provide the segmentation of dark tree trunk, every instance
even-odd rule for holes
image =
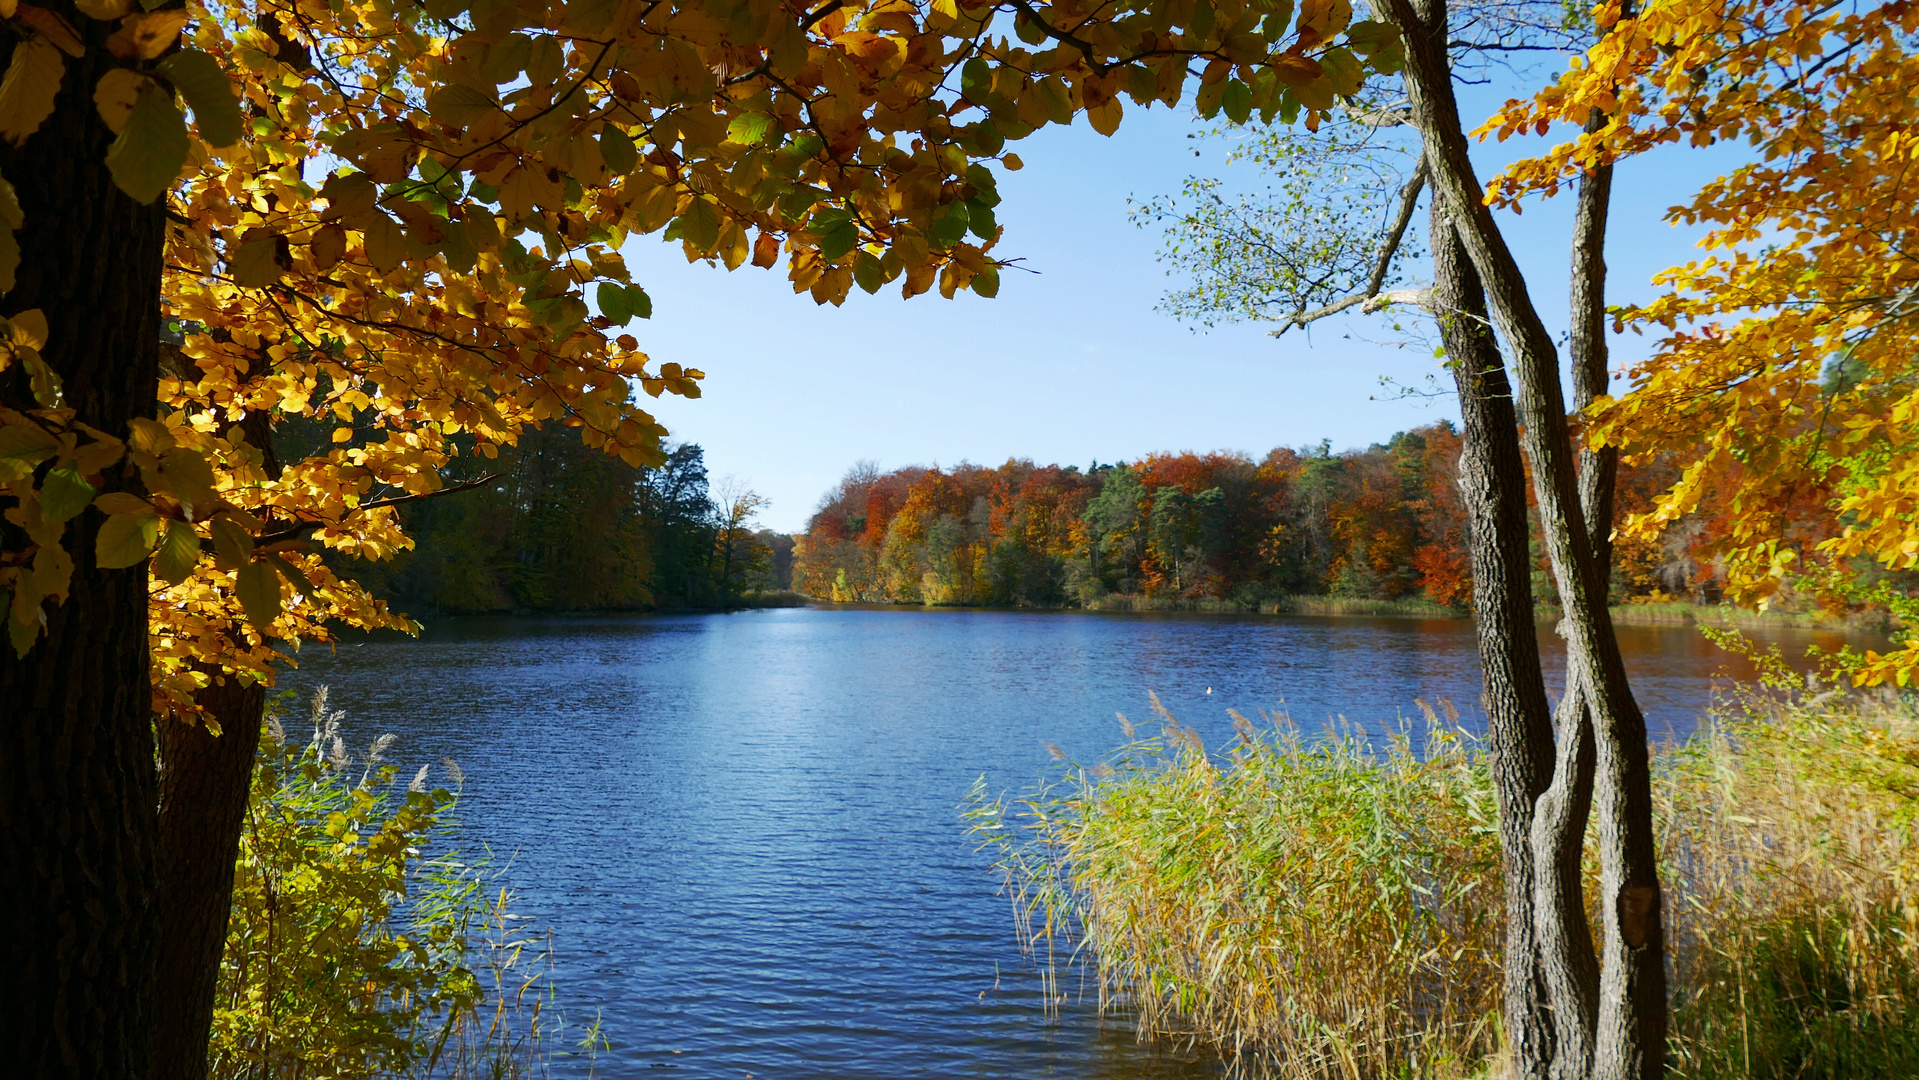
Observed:
[[[147,1073],[155,947],[156,785],[148,667],[147,568],[103,570],[94,565],[94,537],[102,516],[88,509],[72,522],[66,541],[75,565],[70,596],[49,612],[46,633],[22,659],[0,642],[0,904],[7,943],[0,961],[9,1006],[0,1011],[0,1045],[9,1076],[139,1078]],[[113,61],[101,45],[113,25],[88,19],[66,2],[46,5],[81,29],[89,47],[84,58],[69,59],[54,113],[20,148],[0,144],[0,173],[15,186],[24,213],[17,287],[0,299],[0,312],[42,309],[50,330],[43,358],[62,378],[77,419],[110,434],[124,435],[130,418],[153,416],[156,401],[163,207],[138,205],[116,189],[103,162],[112,137],[91,100],[96,81]],[[0,399],[15,409],[35,408],[18,364],[0,376]],[[27,540],[12,526],[0,526],[0,544],[17,552]],[[116,468],[105,480],[109,489],[127,483]]]
[[[160,943],[153,1058],[150,1080],[203,1080],[206,1074],[217,979],[228,927],[235,869],[263,718],[266,688],[260,684],[244,685],[230,675],[196,696],[222,731],[217,735],[202,724],[162,718],[158,723],[160,754]]]
[[[1514,358],[1520,410],[1526,422],[1522,442],[1532,465],[1541,524],[1563,606],[1570,675],[1577,680],[1593,714],[1596,778],[1594,803],[1599,817],[1602,866],[1600,907],[1604,915],[1605,943],[1593,1069],[1595,1080],[1655,1080],[1663,1074],[1666,1004],[1660,897],[1651,810],[1650,768],[1644,721],[1631,694],[1583,517],[1555,346],[1529,295],[1525,279],[1482,197],[1483,188],[1474,172],[1444,53],[1409,0],[1384,0],[1380,12],[1405,31],[1407,91],[1415,124],[1423,136],[1437,198],[1443,200],[1485,287],[1495,321]]]
[[[1532,841],[1534,804],[1546,788],[1553,758],[1553,734],[1535,634],[1524,470],[1513,401],[1505,367],[1488,320],[1480,281],[1439,201],[1434,200],[1430,241],[1434,259],[1433,309],[1436,313],[1459,395],[1462,429],[1460,488],[1466,511],[1474,588],[1474,608],[1504,862],[1506,918],[1505,1007],[1507,1040],[1517,1080],[1544,1078],[1554,1057],[1553,1019],[1539,972],[1534,913],[1535,869]]]

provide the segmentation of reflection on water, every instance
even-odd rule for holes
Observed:
[[[1137,1046],[1127,1023],[1074,1001],[1051,1023],[1041,1008],[1038,981],[1014,949],[1006,902],[962,838],[955,808],[982,772],[998,787],[1022,787],[1048,767],[1043,738],[1088,761],[1119,742],[1115,710],[1143,717],[1149,688],[1215,746],[1231,734],[1225,710],[1284,707],[1305,728],[1339,715],[1378,731],[1412,713],[1414,697],[1452,699],[1470,727],[1481,723],[1470,624],[1451,620],[792,609],[710,616],[445,620],[417,640],[383,640],[305,653],[289,687],[330,686],[360,743],[385,730],[400,735],[395,761],[457,759],[467,774],[463,816],[474,839],[513,856],[521,908],[556,928],[561,1004],[575,1021],[599,1010],[614,1048],[599,1073],[622,1077],[648,1066],[700,1077],[1192,1077],[1218,1072],[1198,1054]],[[1684,733],[1708,702],[1713,673],[1749,674],[1690,628],[1620,628],[1636,691],[1655,733]],[[1835,635],[1771,633],[1790,657]]]

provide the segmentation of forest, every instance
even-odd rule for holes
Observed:
[[[999,606],[1100,606],[1116,597],[1168,601],[1225,601],[1251,611],[1301,594],[1372,600],[1420,600],[1464,611],[1472,589],[1465,511],[1458,487],[1460,436],[1453,423],[1443,420],[1362,449],[1334,453],[1329,445],[1274,449],[1258,460],[1236,453],[1157,453],[1126,463],[1057,466],[1016,458],[994,469],[965,463],[951,468],[853,469],[824,500],[795,546],[793,586],[813,598],[834,601]],[[1714,557],[1715,517],[1730,508],[1707,505],[1652,534],[1621,538],[1614,555],[1611,602],[1719,601],[1721,572]],[[1642,513],[1675,481],[1678,470],[1657,459],[1622,468],[1617,485],[1621,513]],[[1533,590],[1546,603],[1556,597],[1546,554],[1535,536]]]
[[[383,561],[353,560],[348,570],[376,595],[411,615],[629,610],[715,610],[739,606],[748,595],[778,591],[790,577],[791,539],[753,525],[764,498],[730,481],[710,482],[699,444],[674,445],[658,467],[640,468],[587,447],[575,429],[560,427],[532,431],[488,462],[459,459],[461,476],[448,478],[450,486],[474,485],[450,497],[412,502],[398,508],[414,547]]]

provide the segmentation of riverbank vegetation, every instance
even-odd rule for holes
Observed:
[[[280,715],[269,715],[243,827],[225,948],[218,976],[207,1070],[214,1080],[294,1080],[301,1077],[503,1080],[543,1074],[546,1059],[567,1051],[564,1020],[550,1007],[551,942],[513,908],[513,897],[488,859],[459,849],[456,811],[462,775],[457,764],[423,765],[406,781],[392,760],[393,738],[383,735],[355,758],[323,690],[315,695],[307,724],[288,732]],[[574,1037],[590,1052],[597,1032]]]
[[[1100,610],[1193,610],[1325,613],[1464,614],[1471,591],[1466,509],[1458,489],[1461,437],[1449,421],[1402,433],[1367,448],[1334,453],[1329,446],[1274,449],[1258,460],[1238,453],[1169,453],[1083,469],[1014,459],[998,467],[852,469],[795,540],[792,586],[819,600],[844,602],[1076,607]],[[1832,597],[1786,590],[1768,614],[1734,613],[1719,604],[1723,566],[1715,553],[1734,508],[1710,503],[1659,528],[1641,530],[1616,544],[1610,599],[1625,621],[1820,625],[1874,617]],[[1670,456],[1622,466],[1616,490],[1621,515],[1643,515],[1680,476]],[[1541,602],[1550,606],[1557,593],[1535,517],[1531,585]],[[1823,526],[1810,518],[1797,526],[1809,535]]]
[[[1500,851],[1489,757],[1442,703],[1418,730],[1301,732],[1282,714],[1255,724],[1235,714],[1236,740],[1216,755],[1154,701],[1159,734],[1139,737],[1090,767],[1067,763],[1052,782],[1013,801],[976,786],[969,824],[1006,879],[1022,937],[1062,993],[1070,965],[1084,962],[1105,1005],[1130,1010],[1144,1033],[1216,1048],[1246,1074],[1302,1077],[1498,1075],[1504,930]],[[1653,786],[1672,966],[1669,1062],[1676,1077],[1894,1079],[1919,1074],[1919,710],[1892,692],[1822,692],[1781,698],[1747,692],[1728,700],[1693,739],[1657,752]],[[1597,892],[1599,867],[1589,844],[1584,874],[1588,903]],[[1791,678],[1774,660],[1771,678]]]

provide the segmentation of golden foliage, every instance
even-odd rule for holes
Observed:
[[[189,711],[207,664],[246,679],[270,679],[276,639],[327,641],[330,625],[408,626],[318,559],[319,548],[376,558],[409,545],[390,507],[443,490],[441,470],[456,452],[490,457],[529,426],[557,420],[581,428],[588,443],[636,464],[657,464],[664,430],[630,391],[698,397],[702,371],[652,362],[620,327],[652,306],[620,255],[627,238],[652,232],[680,243],[689,260],[786,267],[795,290],[838,305],[852,289],[997,293],[996,163],[1018,168],[1004,143],[1085,111],[1102,133],[1119,122],[1119,95],[1178,102],[1189,62],[1204,62],[1229,114],[1317,118],[1363,69],[1390,69],[1400,43],[1374,23],[1353,24],[1344,0],[1277,9],[1251,2],[1101,5],[981,0],[831,0],[813,9],[790,0],[430,0],[426,5],[298,0],[160,8],[91,0],[80,11],[115,28],[103,46],[117,60],[88,95],[99,122],[117,133],[106,163],[128,196],[168,207],[163,314],[180,339],[167,353],[158,420],[125,434],[77,426],[54,374],[39,360],[29,312],[15,317],[0,363],[27,370],[40,408],[0,413],[0,486],[30,544],[0,555],[14,648],[29,650],[73,572],[65,527],[92,504],[105,516],[98,566],[133,566],[152,553],[155,707]],[[50,12],[24,3],[2,11],[25,36],[0,84],[0,136],[23,140],[49,116],[67,55],[84,53],[83,37]],[[280,470],[268,437],[273,417],[336,417],[343,437]],[[20,207],[0,181],[0,288],[17,265]],[[987,32],[1010,22],[1020,43]]]

